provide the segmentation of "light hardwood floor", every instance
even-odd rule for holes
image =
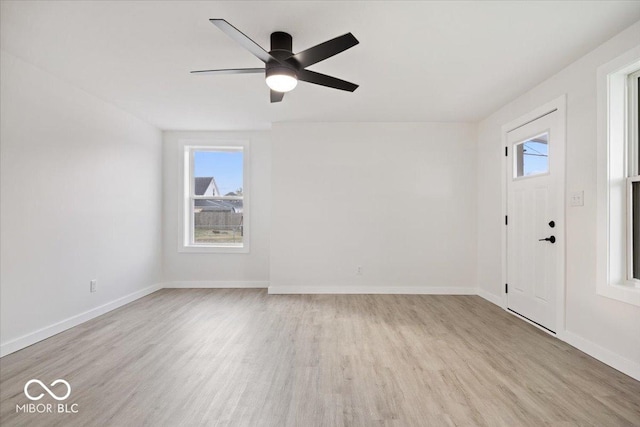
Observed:
[[[243,290],[165,289],[0,360],[0,424],[4,426],[303,426],[544,426],[640,426],[640,383],[474,296],[318,295],[267,295],[265,290]],[[29,402],[22,391],[26,382],[35,377],[48,384],[61,377],[73,386],[66,404],[78,403],[78,414],[16,414],[16,405]],[[40,402],[57,404],[48,394]],[[40,394],[37,383],[30,392]]]

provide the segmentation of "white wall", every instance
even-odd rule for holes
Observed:
[[[271,187],[271,145],[268,131],[246,132],[199,132],[167,131],[163,134],[163,167],[164,203],[164,238],[163,259],[165,287],[267,287],[269,279],[269,251]],[[183,178],[182,173],[183,151],[179,144],[183,139],[219,141],[230,140],[248,140],[250,144],[250,166],[251,182],[249,195],[251,206],[250,219],[251,223],[250,252],[225,254],[211,253],[179,253],[178,249],[181,238],[181,219]]]
[[[567,161],[566,170],[567,194],[577,190],[584,190],[585,205],[581,207],[566,207],[567,248],[566,257],[566,326],[568,340],[593,354],[598,352],[611,360],[617,359],[622,365],[626,359],[636,369],[640,368],[640,307],[596,295],[596,140],[597,136],[596,71],[598,67],[640,43],[640,26],[639,22],[533,89],[502,108],[480,123],[478,129],[478,163],[477,176],[478,206],[478,281],[480,289],[490,298],[501,299],[502,286],[500,237],[504,218],[501,206],[501,177],[503,154],[501,143],[501,126],[563,94],[567,93]]]
[[[112,303],[108,308],[151,291],[160,277],[161,215],[161,134],[157,129],[17,58],[2,50],[1,57],[1,135],[0,139],[1,177],[1,254],[0,258],[1,330],[2,353],[9,352],[71,326],[105,309],[104,304]],[[98,279],[98,292],[89,293],[90,279]]]
[[[320,292],[475,293],[476,269],[476,171],[475,126],[467,124],[413,123],[310,123],[306,124],[275,124],[272,130],[272,191],[271,292]],[[362,266],[362,275],[357,275],[357,266]]]

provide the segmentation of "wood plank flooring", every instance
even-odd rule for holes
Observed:
[[[318,295],[267,295],[265,290],[165,289],[23,350],[0,359],[0,425],[9,426],[505,426],[640,426],[640,383],[553,338],[476,296]],[[23,393],[24,384],[34,377],[48,384],[61,377],[72,385],[72,394],[64,403],[77,404],[78,414],[16,414],[16,406],[30,402]],[[58,404],[47,393],[38,403]],[[34,395],[44,392],[36,383],[29,390]],[[59,385],[51,389],[63,395],[65,386]]]

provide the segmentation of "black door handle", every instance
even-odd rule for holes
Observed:
[[[554,242],[555,244],[556,240],[555,236],[552,235],[552,236],[542,239],[539,239],[539,241],[548,241],[553,244]]]

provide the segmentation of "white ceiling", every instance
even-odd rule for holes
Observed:
[[[212,2],[168,1],[52,2],[3,1],[1,8],[1,48],[163,129],[184,129],[197,130],[267,128],[275,121],[476,121],[484,117],[640,19],[640,1],[499,2],[349,2],[327,1],[305,2]],[[225,18],[268,50],[270,32],[280,30],[292,34],[296,52],[350,31],[361,41],[358,46],[309,68],[360,84],[353,94],[301,82],[280,104],[269,104],[268,90],[261,75],[192,76],[187,72],[196,69],[258,67],[263,64],[207,21],[211,18]]]

